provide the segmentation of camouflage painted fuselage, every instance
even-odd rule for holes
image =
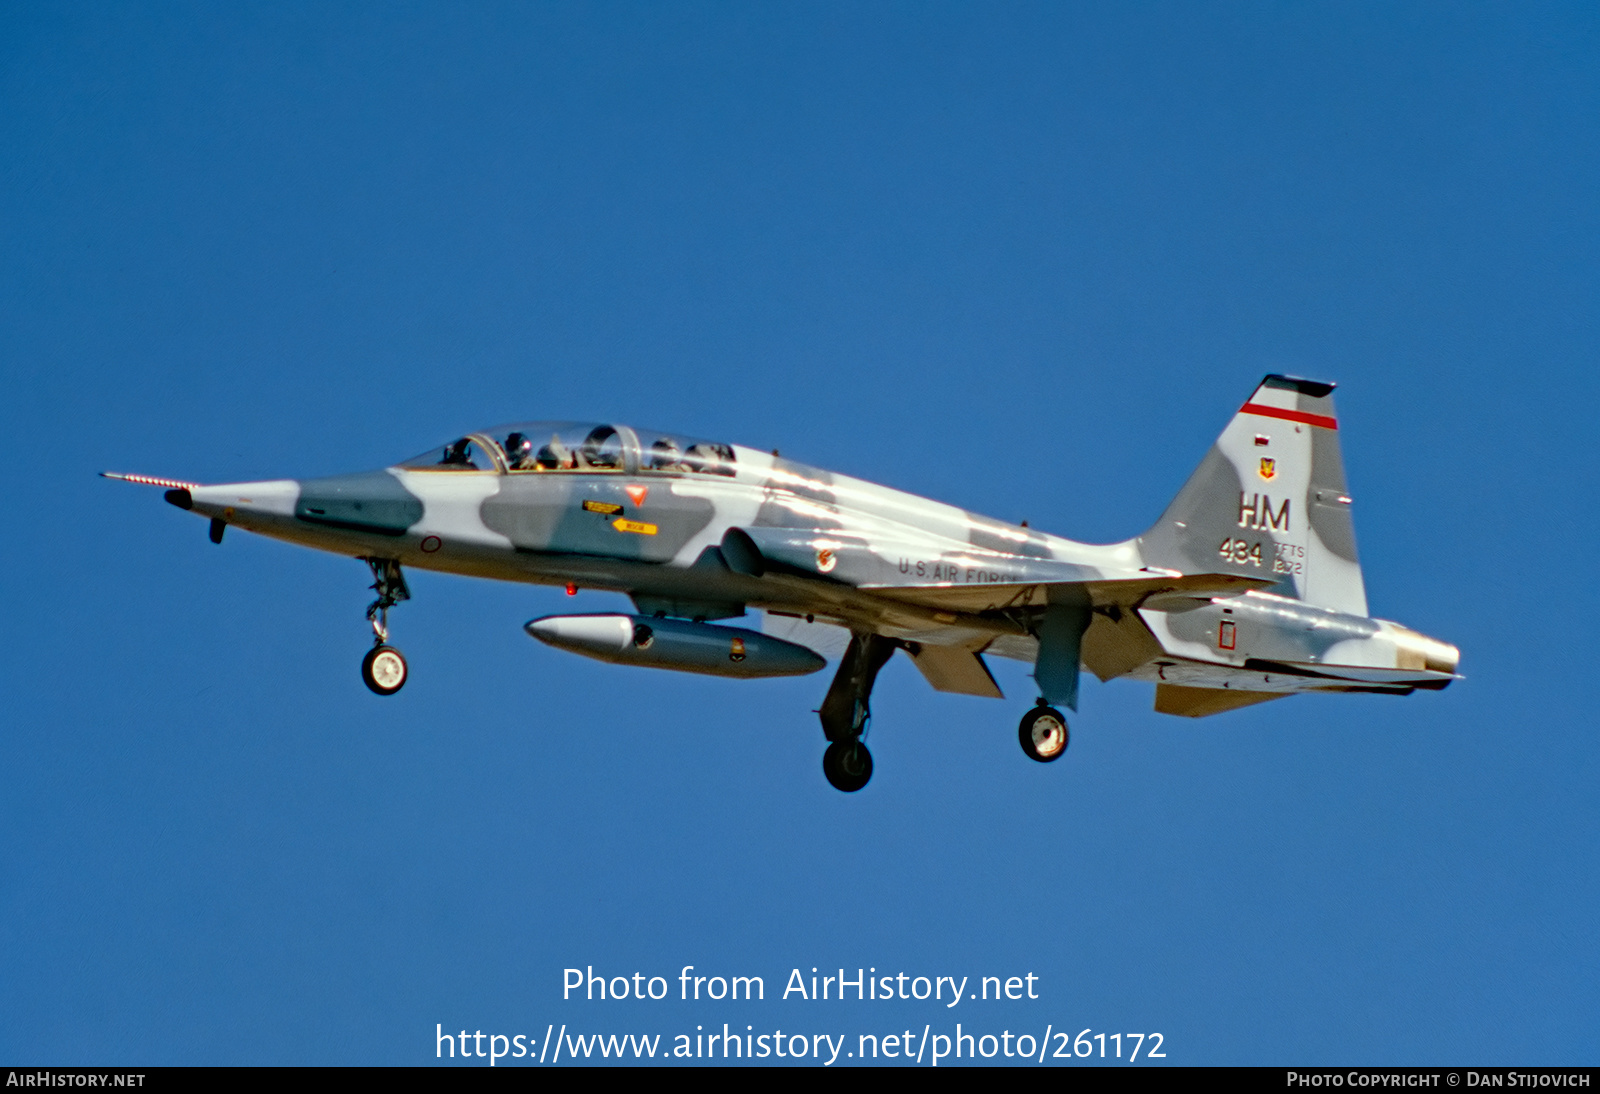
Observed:
[[[742,447],[696,444],[680,459],[678,441],[625,427],[535,423],[473,433],[431,455],[378,471],[319,479],[182,487],[171,500],[228,525],[324,550],[423,569],[508,580],[619,591],[631,595],[641,615],[717,621],[764,608],[768,627],[806,643],[830,626],[895,639],[940,689],[999,696],[981,653],[1037,662],[1041,692],[1063,694],[1081,664],[1103,679],[1125,676],[1157,683],[1157,710],[1199,716],[1303,690],[1407,691],[1446,686],[1455,676],[1455,648],[1367,614],[1329,385],[1269,376],[1233,420],[1161,520],[1142,536],[1109,546],[1083,544]],[[1061,666],[1045,627],[1053,607],[1080,613]],[[517,449],[547,432],[552,439],[534,460]],[[559,433],[577,428],[589,441],[563,446]]]

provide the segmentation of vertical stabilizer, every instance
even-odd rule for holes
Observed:
[[[1365,616],[1367,609],[1339,443],[1332,384],[1269,374],[1239,410],[1156,525],[1137,540],[1146,565],[1190,572],[1222,572],[1277,579],[1280,584],[1270,591],[1343,612]]]

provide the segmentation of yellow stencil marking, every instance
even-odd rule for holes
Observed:
[[[658,531],[658,526],[654,524],[644,523],[620,518],[612,523],[618,531],[644,535],[656,535]]]

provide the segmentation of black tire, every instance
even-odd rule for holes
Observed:
[[[1036,762],[1047,763],[1056,760],[1064,753],[1070,741],[1070,736],[1066,719],[1057,709],[1047,706],[1037,706],[1024,715],[1019,726],[1019,742],[1025,754]]]
[[[872,757],[866,746],[858,740],[846,742],[834,742],[829,745],[823,757],[823,769],[828,782],[838,790],[849,793],[862,789],[871,778],[873,767]]]
[[[404,658],[397,649],[386,645],[378,645],[371,649],[363,659],[361,669],[363,681],[370,690],[379,695],[391,695],[400,690],[408,677],[408,669]]]

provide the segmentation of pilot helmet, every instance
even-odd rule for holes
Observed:
[[[666,470],[674,469],[681,456],[681,452],[676,442],[670,438],[662,438],[655,441],[651,446],[652,456],[652,468]]]
[[[524,459],[532,453],[532,441],[520,432],[512,432],[506,437],[505,448],[508,459],[514,464]]]

